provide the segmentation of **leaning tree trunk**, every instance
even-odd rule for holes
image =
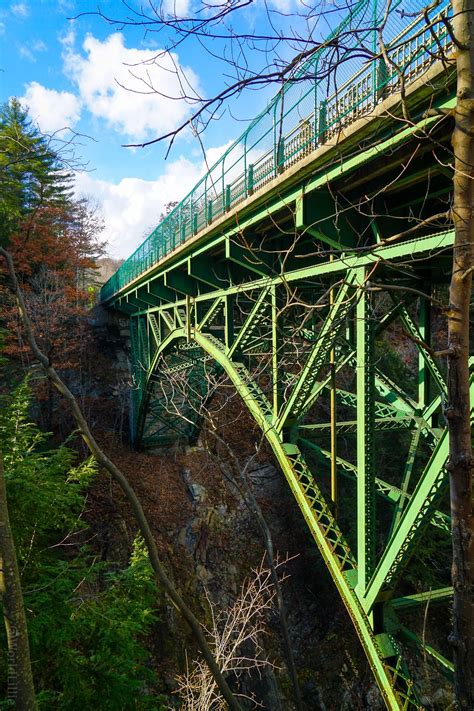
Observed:
[[[285,656],[293,689],[296,711],[302,711],[302,700],[296,665],[291,644],[287,619],[287,614],[280,582],[276,568],[273,540],[269,526],[260,506],[249,484],[245,470],[241,466],[236,454],[227,442],[214,431],[213,435],[225,448],[231,459],[240,481],[240,487],[234,476],[232,479],[245,504],[256,520],[262,534],[267,562],[270,572],[272,583],[275,591]],[[219,465],[224,475],[226,475],[224,464],[219,460]]]
[[[450,478],[453,554],[452,576],[454,593],[452,638],[454,649],[455,677],[455,691],[457,706],[462,709],[474,709],[474,584],[474,527],[472,493],[473,460],[471,436],[469,382],[469,326],[474,248],[474,65],[474,0],[452,0],[454,14],[453,25],[456,44],[457,74],[457,98],[455,112],[455,125],[452,141],[454,153],[454,187],[453,210],[455,233],[454,251],[448,320],[449,346],[451,353],[448,359],[448,401],[446,413],[448,423],[450,452],[448,466]]]
[[[94,437],[75,397],[58,374],[46,355],[40,350],[35,337],[32,323],[27,311],[24,299],[16,274],[13,259],[10,253],[0,246],[0,254],[5,258],[16,299],[18,312],[32,353],[42,367],[45,374],[59,393],[63,396],[75,421],[78,431],[97,463],[109,472],[113,479],[119,486],[127,499],[148,551],[149,558],[156,580],[181,614],[189,626],[212,675],[228,706],[231,711],[241,711],[241,707],[231,690],[218,665],[203,631],[202,626],[171,582],[160,559],[157,546],[150,526],[140,501],[125,475],[104,452]]]
[[[3,468],[3,456],[0,450],[0,594],[7,637],[8,651],[8,700],[14,703],[14,708],[24,711],[35,711],[37,707],[31,668],[27,628],[15,548],[11,530],[7,505],[6,489]]]

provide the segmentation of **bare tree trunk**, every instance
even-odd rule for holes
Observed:
[[[449,346],[451,353],[448,358],[448,405],[446,413],[448,423],[450,448],[449,463],[453,551],[452,575],[454,594],[453,626],[452,639],[454,649],[456,702],[459,709],[474,709],[474,527],[472,489],[473,462],[470,417],[469,376],[469,326],[474,248],[474,110],[474,0],[452,0],[454,15],[453,24],[457,47],[457,99],[455,111],[455,125],[452,141],[455,159],[453,216],[455,228],[454,253],[448,319]]]
[[[8,700],[13,701],[15,708],[21,711],[35,711],[37,707],[31,668],[28,635],[15,547],[11,530],[8,511],[6,489],[3,467],[3,456],[0,450],[0,593],[7,638],[8,650]]]
[[[276,596],[280,624],[283,641],[283,645],[294,694],[294,700],[297,711],[302,711],[302,697],[292,648],[289,633],[286,610],[281,586],[275,562],[273,539],[270,529],[260,506],[249,484],[245,469],[241,467],[240,463],[231,446],[213,430],[211,435],[216,438],[227,451],[233,463],[233,468],[239,476],[240,486],[234,480],[234,484],[242,497],[247,507],[254,516],[261,531],[263,538],[266,558]],[[217,463],[226,477],[225,466],[219,458]]]
[[[148,550],[149,558],[157,581],[187,622],[216,683],[231,711],[241,711],[241,707],[232,693],[217,664],[199,622],[172,584],[161,562],[152,532],[141,504],[134,490],[123,473],[107,456],[96,441],[74,396],[59,376],[47,357],[39,348],[34,335],[31,321],[28,315],[22,293],[17,280],[12,257],[6,250],[0,247],[0,253],[5,257],[16,298],[19,314],[31,349],[35,357],[54,386],[66,400],[79,431],[88,448],[98,463],[110,473],[113,479],[121,488],[131,508]]]
[[[272,582],[275,590],[281,631],[283,640],[283,646],[293,689],[294,701],[297,711],[302,711],[302,701],[300,687],[289,633],[286,610],[283,596],[282,589],[276,568],[273,541],[270,529],[259,505],[249,485],[244,472],[239,469],[240,480],[244,489],[244,499],[248,507],[252,512],[256,519],[263,536],[267,564],[269,568]]]
[[[46,419],[45,430],[48,432],[52,431],[53,427],[53,388],[50,380],[47,380],[47,398]]]

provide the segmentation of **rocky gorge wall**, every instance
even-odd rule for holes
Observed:
[[[114,317],[111,322],[99,312],[93,323],[98,345],[110,360],[109,383],[104,386],[96,416],[103,446],[127,476],[139,495],[153,529],[160,552],[179,591],[205,625],[210,623],[209,601],[220,610],[228,608],[237,597],[245,581],[261,563],[264,556],[263,538],[255,518],[230,478],[223,475],[226,463],[209,454],[213,439],[204,429],[195,447],[181,446],[138,453],[129,446],[126,422],[130,383],[128,371],[127,321]],[[275,550],[280,560],[289,560],[281,570],[284,576],[283,591],[289,630],[305,709],[380,709],[383,705],[352,625],[283,476],[264,445],[255,454],[258,432],[236,395],[222,408],[216,399],[214,421],[244,468],[248,464],[249,483],[270,528]],[[260,642],[271,664],[246,675],[238,681],[242,692],[258,700],[259,707],[271,711],[289,711],[293,709],[291,684],[286,666],[277,611],[273,608],[266,617],[266,630]],[[135,531],[135,525],[122,496],[104,475],[100,475],[91,492],[93,506],[91,520],[100,542],[102,557],[125,562]],[[172,700],[177,687],[176,678],[197,653],[193,640],[172,607],[166,602],[164,618],[157,633],[161,643],[149,640],[152,663],[160,677],[163,690]],[[114,431],[118,423],[122,423],[121,432]],[[248,708],[258,708],[249,701]]]

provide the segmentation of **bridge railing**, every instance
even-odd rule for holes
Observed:
[[[239,139],[235,141],[189,193],[153,231],[101,289],[101,301],[107,300],[175,249],[252,195],[357,119],[370,113],[385,97],[416,80],[442,52],[449,51],[451,40],[443,20],[450,12],[450,0],[441,0],[424,14],[425,0],[399,0],[393,4],[388,17],[384,17],[385,7],[377,8],[377,0],[361,0],[305,65],[287,81],[269,105],[249,126]]]

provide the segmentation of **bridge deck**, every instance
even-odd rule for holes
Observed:
[[[442,0],[431,17],[432,27],[425,27],[425,17],[419,16],[403,28],[396,10],[403,7],[403,0],[393,5],[385,30],[389,37],[387,49],[390,65],[374,51],[375,58],[359,67],[346,79],[348,68],[344,62],[334,71],[331,84],[338,83],[338,89],[329,95],[325,87],[329,80],[314,80],[320,66],[324,66],[332,38],[345,29],[346,19],[332,34],[323,48],[301,69],[298,81],[285,87],[268,107],[233,144],[190,193],[157,227],[102,288],[101,301],[107,301],[149,276],[156,266],[188,242],[193,243],[241,222],[242,217],[297,182],[302,183],[306,176],[331,165],[334,160],[343,160],[355,146],[369,140],[373,143],[386,131],[393,131],[401,114],[399,96],[401,72],[404,77],[404,86],[412,112],[438,89],[446,90],[446,64],[433,67],[433,59],[440,51],[449,52],[451,41],[442,19],[450,10],[449,0]],[[350,16],[361,22],[368,9],[373,13],[372,2],[361,0]],[[410,2],[408,8],[412,17],[416,3]],[[437,86],[435,78],[441,75],[443,80]]]
[[[427,641],[411,610],[426,598],[412,587],[411,560],[429,531],[428,552],[441,557],[435,568],[439,590],[432,593],[440,605],[449,599],[449,560],[443,557],[451,526],[446,498],[448,445],[442,409],[447,389],[442,363],[431,355],[445,342],[440,306],[446,298],[452,263],[453,229],[449,210],[452,188],[450,145],[454,82],[451,62],[428,64],[434,47],[450,50],[448,39],[435,16],[436,40],[416,19],[390,47],[394,57],[401,53],[407,78],[405,108],[411,116],[402,116],[396,73],[383,74],[378,60],[356,70],[336,95],[322,99],[288,131],[273,121],[276,103],[252,125],[258,136],[269,114],[273,145],[258,156],[242,149],[236,162],[227,155],[217,165],[219,181],[211,171],[102,289],[102,302],[130,316],[132,376],[132,437],[137,445],[150,447],[196,440],[210,396],[220,382],[233,386],[270,445],[355,626],[388,709],[420,709],[417,666],[412,680],[409,669],[414,653],[406,654],[405,643],[422,648],[424,670],[429,655],[444,674],[452,674],[449,647],[435,651],[437,639]],[[254,146],[247,131],[231,150]],[[448,11],[447,0],[431,9],[432,14]],[[293,105],[303,107],[302,90]]]

